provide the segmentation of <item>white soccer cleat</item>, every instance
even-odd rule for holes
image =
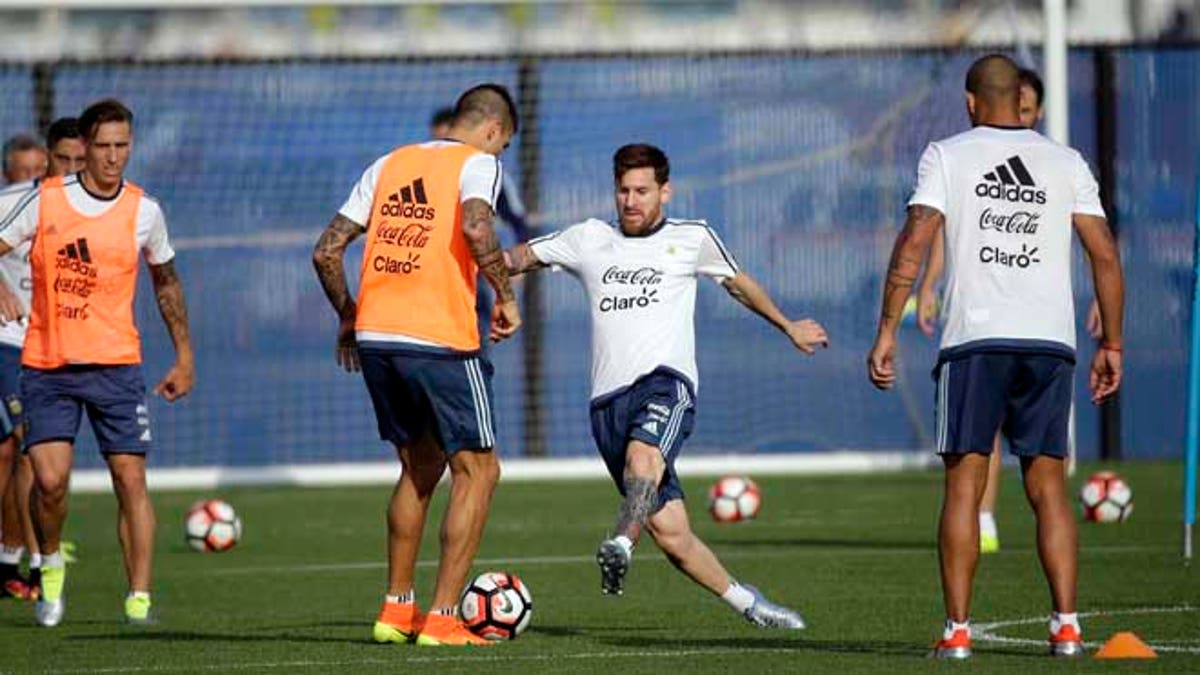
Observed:
[[[35,605],[35,618],[38,624],[45,627],[56,627],[61,621],[65,612],[65,602],[61,597],[57,600],[52,601],[41,599]]]
[[[631,558],[629,551],[614,538],[602,542],[597,553],[596,558],[601,571],[602,593],[608,595],[623,595],[623,580],[630,566]]]

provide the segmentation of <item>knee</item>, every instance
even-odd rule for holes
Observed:
[[[633,448],[626,459],[626,473],[641,477],[647,477],[659,479],[666,465],[657,449],[650,446]]]
[[[495,452],[479,452],[461,451],[454,456],[451,465],[452,473],[456,479],[464,479],[472,485],[482,488],[491,489],[498,482],[501,470]]]
[[[146,494],[145,472],[130,466],[112,470],[112,478],[114,490],[123,497],[136,497]]]
[[[43,501],[58,502],[65,500],[69,483],[67,472],[50,469],[46,469],[35,473],[35,482],[38,494]]]

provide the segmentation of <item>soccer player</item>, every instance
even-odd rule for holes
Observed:
[[[968,658],[971,653],[969,610],[974,574],[979,554],[979,503],[987,478],[988,458],[997,429],[1003,432],[1021,463],[1026,494],[1036,516],[1038,553],[1051,590],[1050,649],[1054,655],[1071,656],[1084,652],[1076,605],[1076,532],[1063,469],[1073,385],[1075,334],[1070,268],[1072,225],[1089,255],[1105,333],[1091,366],[1090,381],[1093,401],[1100,402],[1118,390],[1121,380],[1123,282],[1119,256],[1099,201],[1097,184],[1080,153],[1049,140],[1020,124],[1018,68],[1007,57],[991,55],[974,62],[966,77],[967,107],[974,129],[928,145],[919,163],[917,190],[909,202],[907,221],[896,242],[888,271],[877,338],[867,361],[869,380],[882,390],[895,383],[895,336],[904,304],[938,227],[945,227],[947,284],[944,330],[937,365],[937,446],[945,467],[945,490],[938,537],[946,623],[934,653],[941,658]]]
[[[521,325],[519,310],[492,222],[501,173],[498,157],[518,128],[518,112],[506,88],[490,83],[470,88],[459,97],[450,129],[443,138],[397,149],[373,162],[317,242],[312,258],[320,281],[339,318],[336,361],[349,372],[361,369],[374,406],[380,437],[394,445],[403,469],[388,509],[388,588],[372,636],[377,643],[415,641],[422,646],[492,644],[472,634],[457,615],[457,599],[479,546],[500,469],[494,450],[491,364],[480,353],[481,340],[475,314],[477,273],[481,271],[497,295],[490,332],[493,341],[509,338]],[[442,522],[440,560],[430,613],[422,615],[415,601],[414,576],[417,555],[432,494],[448,465],[451,473],[450,501]],[[365,232],[367,236],[357,303],[348,291],[343,262],[345,247]]]
[[[32,527],[26,527],[29,509],[28,502],[32,471],[27,457],[19,452],[18,436],[22,413],[19,394],[20,350],[24,341],[25,326],[19,322],[9,322],[0,327],[0,454],[0,494],[3,498],[0,531],[0,580],[3,584],[2,592],[5,597],[28,598],[38,593],[40,560]],[[0,218],[12,211],[26,195],[36,190],[35,180],[42,178],[47,168],[46,149],[33,137],[19,133],[6,141],[3,150],[3,170],[6,186],[0,193]],[[28,245],[16,254],[0,258],[0,279],[22,296],[23,307],[28,307],[29,280]],[[19,566],[26,549],[30,555],[30,577],[25,579],[19,572]]]
[[[133,114],[121,102],[109,98],[89,106],[78,119],[85,143],[84,169],[74,176],[49,178],[0,223],[0,256],[31,240],[32,303],[22,358],[21,395],[26,413],[26,445],[35,473],[34,519],[42,552],[42,594],[35,608],[36,621],[44,626],[55,626],[63,619],[65,572],[60,536],[65,519],[74,441],[84,407],[111,474],[118,505],[118,530],[130,590],[124,604],[127,622],[144,623],[150,621],[150,594],[155,516],[146,488],[145,457],[152,443],[141,362],[141,342],[132,316],[139,252],[147,260],[158,305],[176,351],[176,361],[154,390],[171,403],[189,394],[194,382],[194,360],[182,287],[174,268],[164,217],[158,204],[123,175],[133,146]],[[0,292],[0,316],[11,322],[23,313],[19,301],[6,286]]]
[[[1000,545],[995,514],[997,509],[999,486],[1002,464],[1002,437],[998,430],[994,440],[992,453],[989,460],[988,476],[979,511],[980,543],[980,552],[986,554],[998,552]],[[938,296],[936,288],[944,270],[944,232],[940,227],[935,236],[927,266],[918,293],[918,320],[921,330],[928,336],[932,336],[936,325],[938,306]],[[1019,73],[1019,117],[1021,126],[1033,130],[1044,116],[1043,102],[1044,86],[1040,77],[1032,69],[1020,68]]]
[[[590,411],[594,441],[623,498],[612,537],[602,542],[597,553],[603,593],[621,595],[635,546],[645,528],[674,565],[756,626],[801,630],[805,624],[797,612],[770,602],[755,588],[735,582],[713,553],[691,530],[674,462],[693,427],[698,376],[695,358],[693,318],[698,275],[717,279],[734,298],[775,326],[800,350],[809,354],[828,343],[824,329],[813,320],[789,321],[760,286],[738,266],[712,229],[702,221],[665,218],[663,208],[671,196],[669,159],[659,148],[642,143],[620,147],[614,155],[614,191],[619,223],[615,227],[594,218],[506,251],[513,274],[553,265],[571,272],[585,287],[592,314],[592,397]]]

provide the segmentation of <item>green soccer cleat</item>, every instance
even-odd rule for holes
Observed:
[[[151,604],[151,600],[147,597],[129,595],[125,600],[124,607],[126,622],[133,625],[146,625],[153,622],[150,614]]]
[[[999,552],[1000,546],[998,536],[989,534],[981,533],[979,541],[980,543],[980,553],[985,554],[989,554]]]
[[[63,598],[63,592],[65,584],[65,567],[42,567],[41,572],[41,595],[35,606],[35,619],[41,626],[50,627],[58,625],[61,621],[65,612],[65,604]]]

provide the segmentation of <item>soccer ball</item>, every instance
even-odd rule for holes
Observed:
[[[759,488],[748,476],[725,476],[716,481],[709,490],[708,501],[709,512],[716,522],[728,523],[751,519],[757,515],[761,505],[761,494]]]
[[[1132,491],[1124,479],[1114,472],[1102,471],[1091,476],[1081,488],[1079,498],[1085,520],[1104,523],[1124,521],[1133,512]]]
[[[465,589],[460,600],[460,617],[473,633],[489,640],[513,640],[528,627],[532,614],[532,599],[529,590],[516,575],[506,572],[486,572],[476,577]]]
[[[199,552],[219,552],[229,550],[239,541],[242,531],[242,524],[233,508],[224,501],[214,499],[196,501],[188,510],[185,522],[185,536],[190,547]]]

